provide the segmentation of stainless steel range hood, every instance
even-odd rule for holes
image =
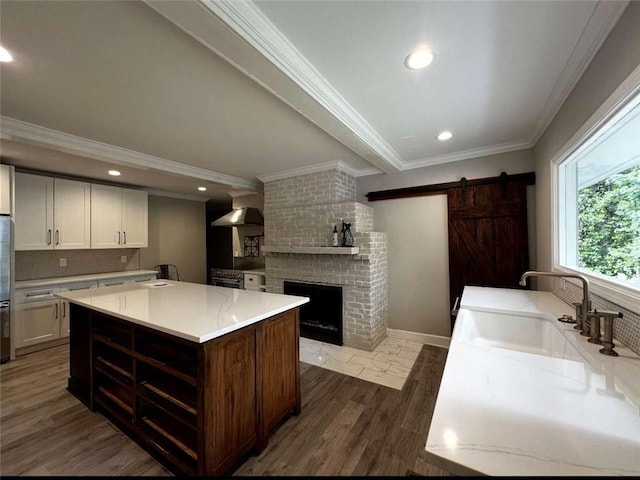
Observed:
[[[225,226],[230,227],[242,225],[264,225],[264,219],[258,208],[250,207],[234,209],[211,223],[211,226]]]

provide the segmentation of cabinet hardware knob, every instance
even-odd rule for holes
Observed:
[[[60,241],[60,237],[59,230],[56,230],[56,245],[59,245]]]
[[[55,311],[55,319],[58,319],[59,318],[58,303],[56,303],[55,305],[54,303]]]
[[[124,231],[123,234],[123,240],[124,238],[123,244],[125,244],[125,246],[127,242],[126,239],[126,231]]]
[[[52,230],[50,229],[48,229],[47,234],[47,245],[51,245],[52,241]]]

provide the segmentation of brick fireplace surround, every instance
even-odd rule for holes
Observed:
[[[359,255],[276,253],[267,253],[265,264],[267,292],[283,293],[283,282],[287,280],[343,287],[343,337],[344,345],[371,351],[386,337],[388,312],[387,295],[387,254],[386,233],[373,232],[373,208],[356,202],[356,183],[354,177],[339,169],[335,169],[265,182],[264,189],[265,246],[331,247],[333,226],[337,225],[339,232],[342,220],[351,223],[356,247],[360,248]]]

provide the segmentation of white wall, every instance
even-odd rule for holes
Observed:
[[[206,248],[205,233],[206,215],[204,202],[149,195],[149,237],[148,248],[140,248],[140,268],[151,269],[158,264],[176,264],[182,281],[206,284]]]
[[[470,179],[498,176],[504,170],[507,174],[526,173],[534,170],[533,152],[529,149],[411,170],[390,174],[383,174],[357,178],[357,201],[368,204],[374,208],[374,231],[387,232],[389,288],[389,328],[433,335],[449,336],[450,332],[447,201],[445,195],[368,202],[365,193],[374,191],[456,181],[463,177]],[[535,211],[533,207],[530,212],[530,238],[535,241]],[[530,264],[534,265],[535,255],[532,251]],[[533,199],[533,189],[529,189],[529,198]]]
[[[535,147],[534,152],[536,178],[537,246],[538,268],[542,270],[550,270],[552,266],[552,218],[550,201],[551,195],[551,169],[550,162],[553,157],[613,92],[640,63],[640,2],[631,2],[583,75]],[[551,289],[551,282],[541,282],[541,288]]]
[[[387,232],[388,292],[388,303],[389,313],[388,328],[435,335],[450,336],[449,296],[447,195],[442,195],[375,202],[374,207],[375,230]]]

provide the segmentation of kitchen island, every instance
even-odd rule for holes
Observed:
[[[266,447],[270,431],[288,415],[300,413],[298,306],[308,302],[309,298],[258,292],[163,280],[137,284],[98,288],[56,294],[70,303],[70,372],[68,390],[93,410],[98,410],[173,472],[188,475],[220,475],[230,471],[252,448],[260,452]]]

